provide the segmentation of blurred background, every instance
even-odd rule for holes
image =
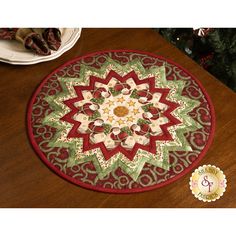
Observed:
[[[221,81],[227,86],[236,92],[236,28],[200,28],[196,29],[192,28],[159,28],[161,29],[156,29],[164,38],[177,47],[181,50],[214,76]]]

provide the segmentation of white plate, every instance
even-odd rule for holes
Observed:
[[[76,42],[79,38],[81,33],[81,28],[61,28],[61,40],[62,38],[61,46],[58,51],[51,51],[51,55],[45,56],[40,56],[24,48],[22,44],[14,40],[15,41],[5,40],[0,40],[0,61],[11,64],[22,65],[27,65],[34,64],[46,61],[52,60],[59,57],[60,56],[65,52],[72,48]]]

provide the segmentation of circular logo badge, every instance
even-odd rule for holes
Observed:
[[[226,184],[226,180],[225,176],[221,170],[217,167],[210,165],[205,165],[200,167],[194,171],[190,179],[190,189],[191,189],[194,196],[200,200],[205,202],[209,202],[214,201],[218,199],[222,196],[225,191],[227,185]]]

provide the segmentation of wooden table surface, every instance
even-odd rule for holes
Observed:
[[[1,93],[0,106],[0,122],[1,126],[0,137],[0,207],[236,207],[236,94],[221,83],[181,52],[162,38],[156,31],[149,29],[83,29],[81,37],[74,47],[59,58],[48,62],[27,66],[19,66],[0,63],[0,89]],[[199,79],[212,99],[216,114],[216,130],[213,143],[199,165],[208,164],[215,165],[222,169],[227,178],[228,184],[226,191],[221,199],[211,203],[205,203],[195,199],[189,188],[189,180],[192,171],[177,181],[161,188],[143,193],[127,194],[113,194],[97,192],[85,189],[68,182],[57,175],[44,164],[35,153],[29,142],[26,130],[26,117],[27,105],[33,92],[43,78],[63,63],[74,57],[105,49],[137,49],[152,52],[173,60],[184,67]]]

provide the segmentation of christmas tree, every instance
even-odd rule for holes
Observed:
[[[170,42],[176,46],[186,54],[194,60],[218,79],[236,92],[236,29],[222,28],[202,28],[198,29],[186,28],[162,28],[158,30],[160,34]]]

